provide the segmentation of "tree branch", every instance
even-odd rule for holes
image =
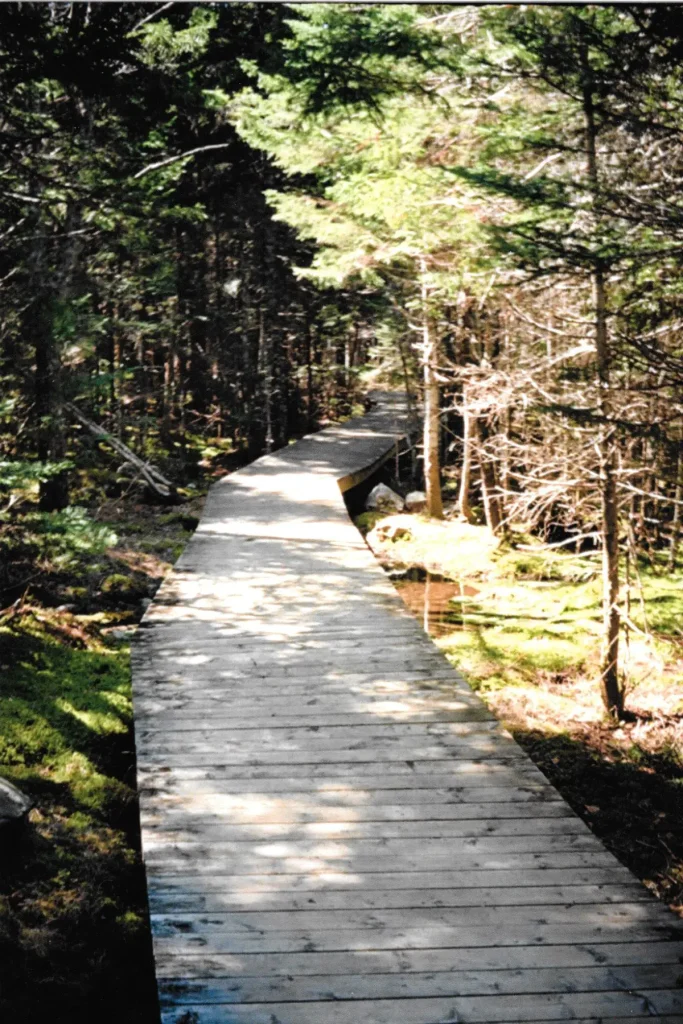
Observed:
[[[227,143],[211,144],[195,148],[180,154],[169,157],[157,162],[148,165],[133,175],[133,180],[139,179],[145,175],[186,158],[200,153],[209,151],[229,148],[233,143]]]
[[[135,32],[155,17],[171,7],[175,5],[175,0],[170,0],[170,2],[164,3],[142,19],[130,30],[131,34]]]

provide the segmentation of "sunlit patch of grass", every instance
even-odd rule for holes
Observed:
[[[645,617],[637,590],[632,599],[632,617],[634,622],[642,628],[646,625],[653,632],[679,638],[683,642],[683,579],[680,573],[673,575],[656,575],[648,570],[640,573],[645,609]]]
[[[484,528],[457,521],[446,520],[442,521],[433,520],[421,514],[404,514],[385,516],[376,522],[366,539],[373,551],[383,560],[392,564],[420,565],[427,569],[457,578],[481,579],[491,575],[494,571],[493,553],[500,543]],[[394,541],[384,539],[377,527],[386,526],[391,527],[406,527],[410,534]]]

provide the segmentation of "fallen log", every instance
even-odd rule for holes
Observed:
[[[86,428],[95,438],[106,443],[119,455],[137,471],[137,475],[143,478],[150,489],[166,501],[178,500],[176,486],[169,480],[155,467],[142,459],[129,449],[121,440],[110,433],[83,414],[74,403],[65,403],[66,409],[76,421]]]

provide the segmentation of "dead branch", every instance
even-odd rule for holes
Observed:
[[[164,159],[148,165],[133,175],[133,180],[139,179],[145,175],[191,156],[204,152],[229,148],[234,143],[218,143],[194,148],[190,150]]]
[[[65,403],[65,407],[75,420],[83,426],[97,439],[106,443],[118,453],[123,459],[134,467],[152,490],[166,500],[174,499],[177,495],[176,489],[173,483],[164,476],[153,466],[135,455],[124,443],[87,417],[72,403]]]

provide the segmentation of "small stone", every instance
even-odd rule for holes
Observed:
[[[372,489],[366,501],[366,509],[371,510],[375,510],[387,508],[392,508],[398,510],[402,510],[404,505],[404,501],[402,497],[386,485],[381,483]]]
[[[60,613],[69,612],[73,612],[75,609],[75,604],[62,604],[56,608],[56,612]]]
[[[136,627],[134,626],[125,626],[121,627],[114,627],[105,631],[113,638],[117,640],[130,640],[135,633]]]
[[[426,494],[422,491],[417,490],[415,491],[409,492],[405,499],[405,509],[409,512],[418,512],[424,510],[426,507]]]
[[[33,805],[32,801],[16,787],[5,779],[0,777],[0,828],[18,823],[25,818]]]

